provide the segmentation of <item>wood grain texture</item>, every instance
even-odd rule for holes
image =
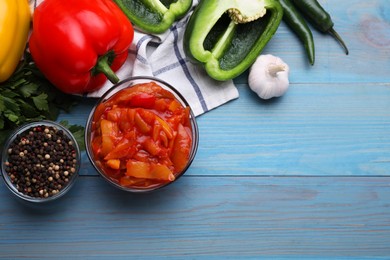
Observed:
[[[262,102],[249,89],[246,85],[238,85],[240,98],[199,118],[200,132],[200,144],[198,153],[193,165],[188,174],[243,175],[390,175],[390,84],[332,84],[312,84],[291,84],[290,89],[284,97],[280,99]]]
[[[83,177],[72,191],[51,207],[37,211],[15,201],[1,183],[0,195],[3,199],[0,214],[0,253],[1,257],[55,258],[64,255],[72,259],[85,256],[106,258],[131,256],[137,259],[144,257],[194,258],[199,257],[209,258],[275,257],[381,257],[390,255],[390,205],[388,199],[390,195],[390,181],[389,177],[375,178],[290,177],[286,178],[256,177],[197,177],[185,176],[173,185],[159,192],[142,195],[133,195],[114,189],[98,177]]]
[[[240,97],[197,118],[200,132],[200,141],[197,155],[188,172],[175,183],[157,192],[143,195],[127,194],[112,187],[99,177],[83,152],[80,177],[71,192],[57,202],[41,207],[33,207],[18,201],[0,181],[0,258],[73,259],[112,259],[116,258],[153,259],[165,257],[171,259],[240,259],[244,258],[311,259],[390,259],[390,15],[389,0],[319,0],[332,16],[336,29],[348,45],[350,53],[347,57],[337,42],[330,36],[313,31],[316,44],[316,63],[310,67],[301,43],[283,22],[264,51],[280,57],[290,65],[290,89],[282,98],[262,102],[247,86],[248,70],[235,80]],[[85,125],[89,113],[96,100],[80,98],[80,103],[71,114],[61,114],[60,118],[76,124]]]
[[[264,50],[263,54],[272,54],[280,57],[291,67],[290,80],[294,83],[341,83],[376,82],[381,83],[390,82],[389,64],[390,50],[390,6],[388,0],[372,0],[368,1],[354,0],[339,1],[335,0],[324,0],[320,2],[330,14],[334,23],[334,28],[343,38],[349,48],[350,54],[346,56],[340,45],[330,35],[319,33],[309,24],[312,30],[315,43],[316,59],[314,66],[309,64],[302,44],[286,25],[283,21],[274,36]],[[246,73],[237,79],[241,83],[246,83]]]
[[[198,152],[191,168],[186,174],[191,175],[323,175],[345,175],[388,176],[390,172],[390,83],[379,84],[375,83],[352,83],[328,84],[314,83],[310,84],[292,83],[286,95],[279,99],[262,102],[245,84],[237,84],[240,94],[240,98],[199,117],[200,142]],[[60,117],[75,123],[84,124],[93,102],[89,101],[81,105],[73,114]],[[81,175],[97,175],[84,152],[83,153]]]

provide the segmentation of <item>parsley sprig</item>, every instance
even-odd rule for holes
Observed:
[[[0,84],[0,148],[13,129],[25,123],[32,121],[45,119],[50,120],[56,120],[61,110],[67,112],[78,102],[74,96],[63,93],[54,86],[45,78],[32,61],[31,55],[27,52],[25,52],[24,60],[21,63],[10,79]]]

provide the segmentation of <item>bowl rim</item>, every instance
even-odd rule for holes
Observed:
[[[177,181],[188,169],[192,163],[194,159],[198,149],[199,141],[199,130],[196,118],[190,105],[183,95],[175,88],[169,83],[163,80],[156,77],[148,76],[134,76],[132,77],[128,77],[123,79],[108,89],[96,102],[94,106],[91,110],[86,122],[85,129],[85,147],[86,153],[92,165],[98,173],[101,176],[109,183],[115,187],[119,189],[127,192],[138,193],[146,193],[155,191],[163,188]],[[118,89],[117,88],[122,85],[132,81],[138,81],[136,80],[153,81],[165,85],[160,87],[167,89],[163,86],[170,88],[167,90],[171,91],[182,104],[190,108],[190,119],[192,131],[192,140],[193,140],[191,148],[190,157],[185,168],[176,176],[174,181],[168,182],[160,185],[147,188],[137,188],[125,187],[114,181],[105,174],[96,163],[93,157],[93,152],[91,151],[89,138],[90,132],[90,128],[93,120],[92,119],[96,110],[97,106],[102,102],[106,100],[107,96],[111,95],[108,99],[115,94],[121,90],[129,88],[134,85],[128,85]]]
[[[6,185],[11,192],[19,198],[25,201],[36,203],[42,203],[52,201],[57,199],[61,197],[67,193],[71,189],[75,183],[78,177],[81,164],[81,153],[80,148],[73,134],[64,126],[54,121],[45,119],[43,120],[37,120],[31,121],[20,126],[13,130],[9,136],[4,143],[1,156],[1,164],[0,171],[3,179]],[[76,151],[76,170],[67,185],[60,190],[57,194],[50,196],[46,198],[34,197],[27,195],[22,192],[18,191],[15,186],[11,181],[5,168],[5,163],[8,158],[8,148],[11,143],[16,139],[18,135],[25,132],[31,128],[35,126],[51,126],[56,128],[65,132],[66,134],[72,141]]]

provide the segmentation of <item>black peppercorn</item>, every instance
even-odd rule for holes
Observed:
[[[67,170],[68,169],[77,169],[77,162],[73,156],[76,152],[77,148],[65,132],[54,126],[48,125],[38,125],[30,128],[17,135],[9,145],[7,151],[7,159],[4,164],[4,169],[10,181],[19,192],[30,197],[37,198],[47,198],[57,194],[69,184],[69,181],[76,172]]]

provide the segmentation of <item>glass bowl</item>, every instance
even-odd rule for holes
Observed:
[[[70,190],[77,178],[81,160],[79,147],[74,137],[70,131],[59,123],[47,120],[42,120],[25,124],[16,129],[9,137],[6,141],[3,148],[1,159],[1,170],[4,181],[9,190],[19,198],[25,201],[37,203],[52,201],[61,197]]]
[[[85,141],[87,154],[93,166],[104,179],[115,187],[125,191],[139,193],[153,191],[171,184],[184,174],[191,164],[197,152],[199,135],[197,123],[188,102],[173,86],[157,78],[151,77],[132,77],[123,80],[104,93],[90,113],[85,129]],[[175,124],[178,114],[182,116],[180,124]]]

